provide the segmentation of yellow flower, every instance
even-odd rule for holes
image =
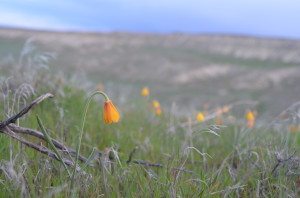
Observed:
[[[229,120],[233,120],[234,118],[234,116],[230,115],[226,118]]]
[[[162,110],[159,108],[157,108],[156,111],[156,115],[161,115],[162,114]]]
[[[104,115],[103,113],[104,122],[107,124],[111,124],[113,122],[118,122],[120,118],[120,114],[119,113],[111,101],[112,100],[107,100],[106,102],[105,100],[104,107]]]
[[[141,90],[141,95],[146,96],[147,96],[151,93],[149,93],[149,89],[146,87]]]
[[[197,115],[197,120],[201,122],[205,120],[205,117],[203,113],[201,112],[200,111]]]
[[[156,100],[154,100],[153,103],[153,107],[155,108],[159,108],[160,107],[160,103]]]
[[[253,113],[250,111],[248,111],[246,115],[246,119],[249,120],[247,121],[254,120],[254,118],[255,118]]]
[[[100,90],[103,90],[103,86],[100,82],[97,87],[99,91]]]

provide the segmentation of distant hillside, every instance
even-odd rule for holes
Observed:
[[[224,35],[199,35],[177,34],[144,34],[116,32],[112,33],[84,33],[62,32],[52,32],[10,29],[0,29],[0,59],[10,56],[17,57],[25,42],[29,38],[33,38],[41,50],[51,51],[57,53],[57,58],[50,64],[55,68],[61,68],[65,71],[84,70],[93,82],[113,82],[120,86],[120,91],[124,90],[122,86],[136,86],[137,90],[146,85],[150,87],[155,95],[161,100],[169,103],[174,101],[180,104],[188,103],[191,108],[195,107],[200,109],[202,104],[208,102],[218,104],[224,104],[245,99],[251,99],[260,101],[263,107],[271,108],[273,113],[277,113],[292,103],[300,99],[300,40],[274,39]]]

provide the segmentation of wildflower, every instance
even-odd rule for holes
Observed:
[[[229,120],[233,120],[234,118],[234,116],[230,115],[226,118]]]
[[[101,91],[102,89],[103,91],[103,86],[100,82],[97,87],[97,89]]]
[[[162,110],[159,108],[157,108],[156,111],[156,115],[161,115],[162,114]]]
[[[216,120],[216,124],[219,125],[223,124],[222,123],[222,118],[217,118]]]
[[[226,106],[224,107],[223,108],[223,113],[228,113],[229,112],[229,108],[230,107]]]
[[[109,99],[105,101],[104,106],[104,115],[103,113],[104,122],[107,124],[111,124],[113,122],[118,122],[120,118],[120,114],[119,113],[111,101],[111,99],[110,101]]]
[[[144,87],[141,91],[141,95],[145,96],[149,96],[150,92],[149,94],[149,89],[146,87]]]
[[[248,123],[248,127],[251,128],[254,126],[255,120],[253,119],[251,120],[249,120]]]
[[[248,111],[246,115],[246,118],[248,121],[253,120],[255,119],[254,114],[250,111]]]
[[[156,108],[156,109],[160,107],[160,103],[156,100],[154,100],[153,103],[153,107]]]
[[[223,111],[222,108],[218,108],[217,110],[217,114],[220,115],[224,112]]]
[[[197,115],[197,120],[201,122],[205,120],[205,117],[203,113],[201,112],[200,111]]]
[[[290,126],[290,132],[294,133],[296,130],[297,129],[293,126]]]
[[[281,120],[285,120],[287,117],[287,115],[286,114],[282,114],[281,116]]]

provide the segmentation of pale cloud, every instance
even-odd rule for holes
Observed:
[[[16,12],[12,12],[0,9],[0,25],[5,26],[14,27],[18,27],[36,29],[40,29],[57,30],[62,31],[73,30],[77,30],[82,31],[86,28],[82,27],[68,24],[61,22],[54,18],[48,17],[50,16],[42,17],[37,17],[33,15],[26,13]]]
[[[265,36],[286,37],[294,37],[299,38],[300,32],[298,21],[300,14],[298,10],[300,4],[300,0],[290,0],[286,1],[278,0],[212,0],[208,1],[190,0],[145,0],[141,1],[131,0],[88,0],[84,1],[64,0],[53,0],[49,1],[37,0],[2,0],[0,10],[0,26],[19,27],[50,30],[69,31],[131,31],[154,32],[173,32],[175,31],[191,33],[228,33]]]

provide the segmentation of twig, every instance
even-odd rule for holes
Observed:
[[[127,164],[131,162],[132,160],[133,155],[138,148],[139,147],[136,147],[130,152],[128,160],[126,162]]]
[[[39,131],[27,128],[20,127],[13,125],[9,125],[8,128],[9,128],[16,133],[24,134],[29,135],[31,135],[43,140],[45,140],[45,139],[44,135],[40,132]],[[76,152],[74,149],[67,148],[65,145],[56,140],[52,138],[51,139],[56,148],[61,149],[63,153],[64,152],[69,153],[74,156]],[[86,162],[86,160],[88,159],[81,155],[79,155],[79,160],[83,161],[81,162]],[[102,155],[101,151],[100,153],[99,151],[99,155]]]
[[[278,162],[277,163],[272,170],[271,174],[273,174],[279,166],[280,165],[283,163],[284,163],[292,159],[296,153],[296,151],[294,151],[294,153],[292,155],[285,159],[281,160],[282,159],[277,159]]]
[[[230,186],[228,187],[224,190],[213,192],[212,191],[211,195],[222,193],[225,193],[223,192],[227,193],[232,190],[233,190],[241,188],[248,186],[246,185],[242,185],[236,184],[238,185]]]
[[[149,167],[155,167],[162,168],[164,167],[163,164],[150,163],[140,160],[132,160],[133,156],[133,155],[136,151],[138,148],[139,147],[135,147],[130,153],[129,155],[129,159],[125,162],[128,164],[131,162],[137,164]],[[171,167],[172,170],[181,171],[185,173],[194,173],[193,171],[189,171],[184,169],[185,168]]]
[[[47,93],[39,97],[30,104],[22,109],[20,112],[9,118],[6,121],[0,122],[0,129],[12,123],[14,123],[18,120],[17,119],[21,117],[25,114],[32,108],[33,108],[33,106],[39,103],[48,98],[52,98],[54,96],[50,93]]]
[[[52,151],[45,147],[34,144],[18,135],[11,130],[10,129],[9,127],[4,127],[6,128],[1,128],[0,131],[1,132],[17,140],[23,144],[42,153],[47,155],[52,158],[58,161],[59,161],[59,159],[56,154]],[[74,167],[74,164],[70,160],[63,158],[64,163],[69,166],[72,167]],[[80,168],[77,169],[80,170]]]
[[[138,160],[132,160],[132,162],[136,164],[140,164],[145,166],[149,166],[158,167],[162,168],[164,166],[162,164],[158,164],[150,163],[144,161]]]

